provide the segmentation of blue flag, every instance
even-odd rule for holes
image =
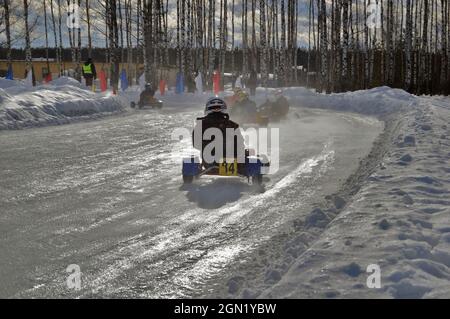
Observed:
[[[184,76],[181,72],[177,74],[176,87],[176,93],[179,94],[183,94],[185,89],[184,88]]]
[[[13,80],[14,78],[13,73],[12,66],[10,65],[7,72],[6,77],[7,80]]]
[[[121,87],[122,91],[124,91],[128,89],[129,85],[127,76],[126,71],[127,70],[123,69],[121,75]]]

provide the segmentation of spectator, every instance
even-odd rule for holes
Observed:
[[[94,64],[93,63],[91,58],[89,58],[83,66],[82,69],[83,78],[84,77],[86,82],[86,86],[91,87],[93,86],[93,82],[97,77],[96,69]]]

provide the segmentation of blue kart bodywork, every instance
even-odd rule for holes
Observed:
[[[183,159],[183,165],[182,169],[183,179],[186,184],[192,183],[195,179],[205,175],[212,176],[217,176],[221,177],[219,166],[210,166],[207,168],[204,167],[198,157],[192,156],[192,157]],[[234,176],[246,178],[250,181],[250,178],[254,184],[261,185],[265,174],[264,168],[271,166],[267,161],[263,163],[263,158],[256,156],[248,156],[246,160],[245,164],[239,165],[239,169]]]

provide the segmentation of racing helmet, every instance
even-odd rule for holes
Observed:
[[[150,83],[146,83],[145,86],[146,91],[147,90],[152,89],[152,84]]]
[[[205,111],[205,115],[208,115],[214,113],[225,113],[227,110],[227,106],[226,102],[223,99],[216,97],[209,99],[207,103],[206,104]]]

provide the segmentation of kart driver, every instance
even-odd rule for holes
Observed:
[[[239,101],[241,93],[243,92],[242,88],[238,87],[236,87],[233,91],[234,94],[233,95],[226,98],[225,97],[225,101],[228,107],[232,110],[235,104]]]
[[[268,117],[272,121],[279,121],[285,119],[289,113],[290,107],[288,100],[283,96],[283,90],[277,90],[273,97],[269,98],[265,103],[260,106],[260,113],[264,116]]]
[[[274,107],[275,107],[274,112],[275,117],[279,118],[280,119],[285,117],[289,114],[290,108],[289,101],[284,97],[283,92],[282,90],[278,90],[275,94],[275,98]]]
[[[193,133],[193,143],[194,147],[202,152],[202,162],[204,167],[207,168],[219,165],[220,160],[231,157],[238,160],[239,164],[245,164],[245,150],[244,139],[239,129],[239,125],[236,123],[230,120],[230,116],[227,113],[227,105],[223,99],[219,98],[212,98],[208,100],[205,109],[205,116],[197,119],[197,123]],[[218,129],[217,134],[220,132],[222,134],[223,148],[223,154],[216,154],[216,149],[208,150],[211,154],[209,154],[204,150],[212,143],[216,140],[217,136],[214,135],[214,130],[208,130],[211,129]],[[205,155],[210,155],[215,159],[212,161],[208,161]],[[210,132],[212,135],[210,139],[205,135],[205,131],[207,136]],[[232,154],[226,153],[228,148],[228,152],[232,152]]]
[[[143,92],[140,94],[139,107],[143,107],[152,105],[155,101],[154,94],[155,96],[155,91],[150,83],[147,83]]]
[[[244,123],[246,122],[251,123],[256,122],[258,113],[257,107],[255,102],[251,101],[247,92],[242,91],[238,93],[238,100],[232,109],[231,112],[233,119],[237,119]]]

